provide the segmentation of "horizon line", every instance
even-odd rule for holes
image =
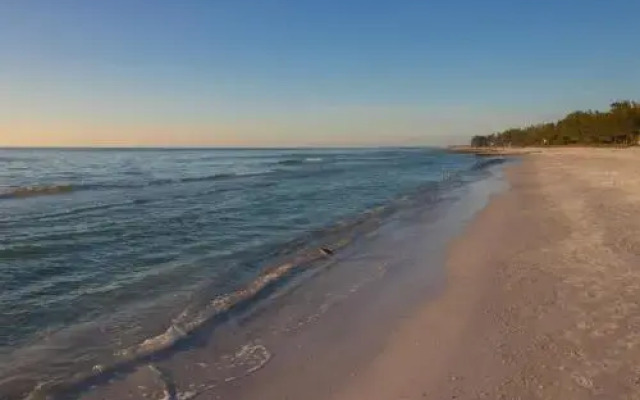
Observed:
[[[383,149],[401,149],[424,148],[445,148],[450,146],[444,145],[370,145],[348,146],[339,146],[323,145],[315,146],[311,145],[297,146],[4,146],[0,145],[0,150],[293,150],[316,149],[374,149],[378,148]]]

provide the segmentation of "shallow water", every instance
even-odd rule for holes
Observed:
[[[244,340],[248,330],[230,326],[241,313],[274,315],[274,308],[287,306],[287,318],[314,319],[311,305],[294,312],[290,303],[274,300],[293,290],[326,297],[333,290],[352,290],[371,270],[363,266],[339,267],[348,273],[327,286],[317,286],[338,259],[356,251],[389,224],[412,210],[444,207],[462,196],[459,191],[489,175],[473,156],[448,154],[434,149],[349,150],[0,150],[0,393],[19,398],[41,383],[43,392],[60,385],[65,387],[142,365],[182,346],[190,347],[197,336],[223,335],[216,343],[218,354],[238,349],[227,361],[227,372],[215,376],[225,379],[257,370],[272,357],[266,345]],[[253,331],[263,329],[266,323],[253,322]],[[334,254],[320,252],[319,247],[329,247]]]

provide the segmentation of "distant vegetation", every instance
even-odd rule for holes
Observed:
[[[553,145],[638,145],[640,138],[640,103],[633,101],[620,101],[612,103],[609,111],[578,111],[570,113],[563,119],[556,122],[547,123],[516,129],[511,129],[486,136],[476,136],[472,138],[471,145],[475,147],[502,146],[530,146]]]

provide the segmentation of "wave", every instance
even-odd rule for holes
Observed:
[[[186,309],[173,319],[169,327],[163,332],[157,335],[146,339],[138,344],[119,351],[116,354],[124,359],[136,359],[148,356],[171,347],[178,342],[217,317],[229,312],[258,298],[271,287],[283,282],[298,269],[303,269],[311,265],[315,262],[332,256],[334,252],[350,243],[352,239],[345,239],[344,234],[345,229],[351,230],[351,234],[355,234],[357,227],[362,225],[364,221],[370,217],[370,212],[348,223],[344,223],[316,233],[322,240],[315,240],[311,237],[298,238],[291,243],[285,254],[286,259],[277,264],[273,267],[265,269],[260,275],[237,290],[219,295],[203,305],[199,304]],[[327,236],[337,236],[341,236],[336,240],[328,240]],[[270,254],[266,256],[270,258],[275,254]],[[328,246],[334,250],[327,250]]]
[[[239,174],[229,173],[222,173],[214,175],[197,177],[189,177],[178,179],[178,182],[195,182],[210,181],[214,181],[228,179],[240,176]]]
[[[4,199],[23,198],[39,196],[54,195],[66,193],[73,191],[74,187],[69,184],[61,184],[57,185],[29,186],[11,188],[3,192],[0,192],[0,199]]]
[[[501,164],[506,162],[507,160],[505,158],[501,157],[499,158],[490,158],[484,159],[477,161],[472,165],[470,169],[473,170],[479,170],[487,168],[491,166]]]
[[[27,161],[34,161],[35,159],[30,157],[16,156],[0,156],[0,163],[10,163],[16,161],[22,162]]]
[[[178,343],[183,341],[220,317],[258,299],[262,294],[266,294],[270,288],[282,282],[298,268],[304,268],[314,261],[329,257],[331,254],[322,248],[313,248],[295,256],[289,261],[268,269],[256,278],[237,290],[217,296],[206,303],[187,308],[171,321],[170,325],[164,332],[146,339],[135,345],[115,352],[115,361],[106,365],[94,365],[90,371],[81,372],[76,374],[68,380],[55,380],[36,386],[29,395],[27,399],[56,398],[69,394],[100,382],[104,382],[121,372],[142,364],[156,356],[172,350]],[[264,346],[259,346],[264,358],[259,364],[250,368],[245,372],[249,374],[262,367],[271,357]],[[235,356],[243,356],[248,352],[254,353],[256,349],[251,350],[246,346]],[[337,244],[336,248],[346,245],[346,241],[342,244]]]
[[[308,157],[304,158],[294,158],[281,160],[275,163],[279,165],[284,165],[288,166],[293,165],[298,165],[308,163],[316,163],[324,161],[324,158],[320,157]]]
[[[63,194],[73,192],[91,190],[125,189],[127,189],[143,187],[141,185],[113,184],[96,184],[64,184],[38,185],[17,187],[13,187],[0,193],[0,199],[13,199],[55,195]]]
[[[245,174],[231,173],[220,173],[211,175],[190,177],[175,178],[159,179],[152,180],[145,184],[140,185],[136,186],[133,185],[129,186],[119,186],[122,187],[131,187],[158,186],[167,185],[179,183],[202,182],[223,180],[230,179],[242,176],[258,175],[249,173]]]
[[[240,175],[229,173],[222,173],[208,176],[194,177],[188,177],[173,179],[160,179],[152,180],[146,183],[136,184],[76,184],[78,185],[66,184],[38,185],[29,186],[13,187],[4,190],[0,190],[0,199],[13,199],[55,195],[84,190],[132,189],[144,188],[146,186],[157,186],[181,183],[213,181],[229,179]]]
[[[207,322],[221,314],[229,311],[233,308],[254,298],[268,286],[282,278],[298,265],[290,262],[276,267],[264,273],[244,287],[236,291],[218,296],[211,301],[203,308],[196,310],[184,310],[163,333],[149,338],[138,344],[116,353],[125,359],[144,357],[173,346],[176,342],[186,337]],[[323,252],[318,252],[318,258],[323,256]]]

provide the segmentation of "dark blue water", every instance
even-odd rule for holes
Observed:
[[[466,155],[455,155],[432,149],[280,150],[0,150],[0,381],[42,359],[43,355],[67,354],[45,371],[68,369],[76,360],[93,360],[99,354],[140,355],[172,343],[171,335],[184,334],[203,320],[262,289],[265,269],[291,254],[322,244],[323,232],[334,233],[366,222],[366,217],[403,196],[433,185],[455,172],[460,176],[472,172],[476,159]],[[161,343],[141,351],[138,346],[147,339],[160,335]],[[214,298],[215,311],[196,309]],[[166,332],[167,321],[173,321],[174,331]]]

